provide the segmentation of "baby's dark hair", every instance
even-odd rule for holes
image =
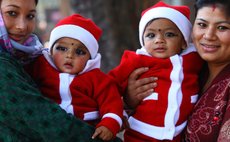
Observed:
[[[204,6],[211,5],[220,5],[224,8],[223,9],[227,15],[228,16],[230,16],[230,9],[229,11],[230,7],[230,1],[228,0],[196,0],[195,7],[194,5],[195,9],[195,15],[197,15],[198,10],[204,7]]]

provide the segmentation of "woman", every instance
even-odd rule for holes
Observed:
[[[201,77],[201,83],[202,87],[200,100],[196,105],[190,118],[189,117],[189,121],[186,132],[186,141],[210,141],[208,142],[215,141],[230,141],[230,84],[230,9],[230,1],[220,0],[197,0],[195,7],[197,12],[193,30],[193,35],[194,43],[200,55],[207,63],[207,69]]]
[[[195,106],[188,123],[185,133],[185,141],[198,142],[209,141],[217,142],[215,141],[230,141],[230,93],[230,39],[229,41],[230,33],[230,2],[225,0],[196,0],[196,10],[197,12],[193,30],[193,40],[199,54],[207,63],[200,77],[201,88],[199,101]],[[148,69],[140,68],[133,73],[129,80],[128,94],[125,99],[128,100],[125,102],[134,108],[139,102],[141,100],[153,92],[152,86],[155,86],[153,77],[135,81],[139,77],[137,76]]]
[[[98,140],[92,140],[91,136],[94,132],[94,128],[76,119],[74,116],[66,114],[59,106],[47,99],[41,96],[34,83],[23,69],[22,63],[25,64],[31,61],[40,54],[42,47],[36,36],[31,34],[35,27],[36,6],[39,0],[0,0],[1,11],[0,20],[0,93],[0,142],[23,141],[61,141],[100,141]]]

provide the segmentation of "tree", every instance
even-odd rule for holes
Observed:
[[[141,11],[146,8],[152,6],[160,0],[70,0],[72,8],[75,12],[92,19],[103,31],[102,37],[99,41],[100,46],[99,51],[102,55],[102,63],[101,67],[102,71],[107,72],[119,64],[121,57],[125,49],[136,51],[135,50],[140,47],[138,36],[138,26],[141,15]],[[187,1],[182,4],[191,5],[192,1],[188,2]]]

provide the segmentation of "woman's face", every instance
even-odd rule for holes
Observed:
[[[196,17],[193,29],[193,40],[196,47],[200,56],[210,64],[226,65],[230,63],[230,17],[225,14],[221,7],[216,5],[217,6],[208,6],[204,7],[199,10],[198,9],[197,17]]]
[[[25,41],[34,30],[35,26],[36,7],[35,0],[1,0],[1,10],[5,25],[8,32],[10,38],[20,43],[24,43]]]

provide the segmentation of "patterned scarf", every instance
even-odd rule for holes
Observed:
[[[7,52],[18,60],[24,65],[29,63],[31,61],[38,56],[42,54],[43,46],[40,42],[37,36],[33,34],[31,34],[29,38],[23,43],[25,44],[21,44],[9,38],[1,13],[0,14],[0,52]]]

